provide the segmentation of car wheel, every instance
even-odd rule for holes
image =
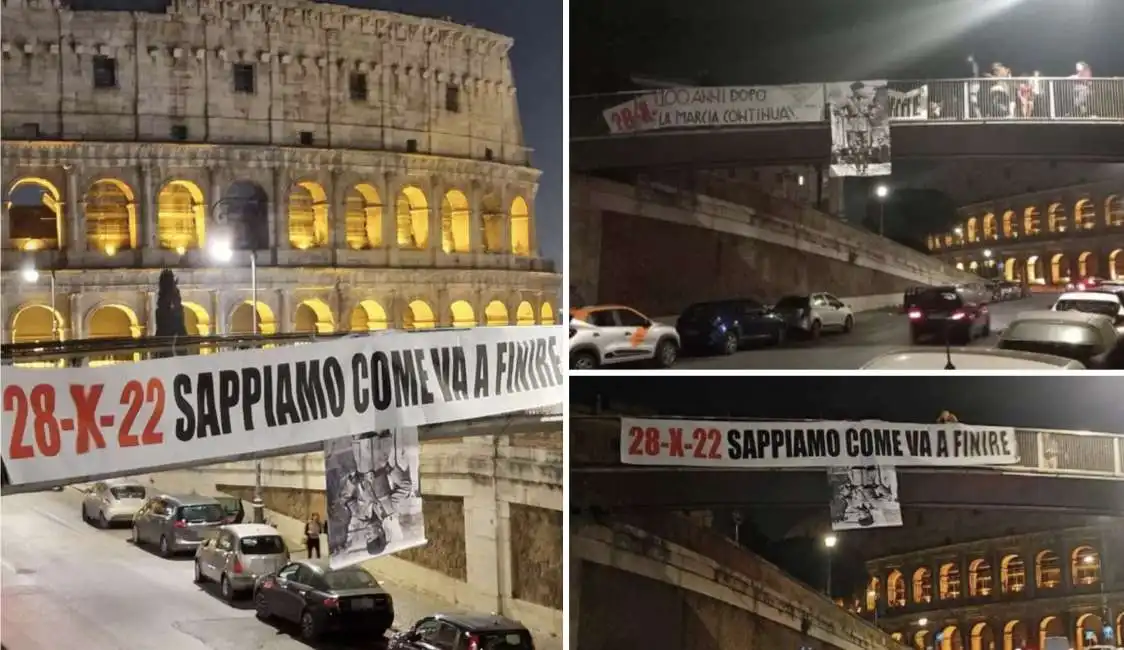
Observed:
[[[671,339],[666,339],[659,342],[656,351],[656,364],[662,368],[670,368],[675,364],[678,354],[678,346]]]
[[[848,315],[845,320],[843,330],[844,333],[849,333],[853,330],[854,326],[854,320],[852,316]]]
[[[775,346],[779,346],[783,345],[786,341],[787,337],[787,327],[778,327],[773,338],[773,343]]]
[[[227,576],[225,574],[221,576],[220,583],[220,592],[224,600],[228,602],[233,602],[235,595],[233,588]]]
[[[723,346],[722,350],[724,354],[729,355],[735,354],[738,350],[739,346],[739,340],[736,332],[727,332],[723,342]]]
[[[255,612],[258,619],[264,621],[272,618],[272,614],[270,610],[266,596],[263,592],[259,591],[255,595]]]
[[[572,370],[593,370],[597,368],[598,364],[596,356],[592,352],[582,351],[571,355],[570,365]]]
[[[202,571],[200,562],[197,558],[194,563],[194,583],[199,584],[205,582],[205,577]]]
[[[306,610],[301,614],[300,621],[301,638],[308,642],[314,642],[320,637],[320,627],[315,618],[310,611]]]
[[[167,558],[171,556],[171,549],[166,536],[161,536],[159,543],[159,551],[161,556]]]
[[[818,319],[812,322],[808,335],[810,339],[814,340],[818,340],[822,332],[822,324]]]

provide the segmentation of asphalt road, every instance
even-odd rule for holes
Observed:
[[[848,334],[826,333],[817,341],[804,341],[790,340],[778,348],[762,347],[744,350],[729,356],[682,357],[676,365],[676,369],[798,369],[833,370],[858,369],[871,359],[890,351],[917,346],[911,344],[906,316],[897,310],[864,312],[856,314],[855,330]],[[977,339],[972,343],[972,347],[992,347],[997,340],[997,335],[1018,313],[1034,309],[1049,309],[1058,295],[1040,294],[1020,300],[991,304],[992,322],[992,335],[984,339]]]
[[[249,598],[229,605],[220,599],[213,585],[194,585],[191,556],[167,560],[128,541],[129,529],[99,530],[81,521],[79,493],[71,488],[65,491],[4,496],[0,524],[0,633],[5,650],[57,650],[64,647],[93,650],[307,650],[311,647],[298,640],[292,626],[257,621]],[[435,611],[456,611],[454,607],[436,602],[397,584],[383,583],[395,600],[397,626],[406,626]],[[321,650],[385,647],[383,642],[371,641],[349,645],[330,643],[315,646]]]

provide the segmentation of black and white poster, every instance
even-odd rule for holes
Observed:
[[[387,429],[326,441],[324,450],[328,523],[328,547],[331,566],[335,568],[391,554],[426,543],[419,477],[420,446],[417,427]]]
[[[827,84],[827,99],[831,117],[832,144],[830,174],[836,177],[868,177],[889,175],[891,171],[891,157],[889,96],[886,81],[858,81]]]
[[[902,526],[901,506],[899,501],[896,469],[889,466],[863,466],[846,468],[830,468],[827,473],[832,493],[830,511],[833,531],[841,531],[858,529]]]

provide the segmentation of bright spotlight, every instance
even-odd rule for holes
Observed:
[[[233,257],[234,251],[229,242],[216,242],[209,247],[209,253],[211,258],[221,263],[229,262]]]
[[[837,545],[838,539],[836,535],[832,534],[829,534],[824,537],[823,542],[825,547],[829,548],[833,548]]]
[[[36,283],[39,277],[39,272],[33,267],[25,267],[21,272],[21,276],[24,281],[28,283]]]
[[[887,197],[889,193],[889,188],[885,185],[879,185],[876,187],[875,192],[876,196],[881,199]]]

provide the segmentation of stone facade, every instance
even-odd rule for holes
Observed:
[[[62,338],[151,333],[156,269],[176,269],[194,335],[244,330],[254,313],[249,266],[256,265],[257,317],[262,332],[554,322],[560,279],[536,251],[533,206],[540,172],[532,168],[522,134],[508,53],[512,39],[444,21],[293,0],[271,3],[172,0],[166,13],[74,11],[43,0],[12,0],[3,7],[3,218],[0,222],[7,341],[51,338],[51,325],[15,323],[29,306],[51,307]],[[14,271],[31,266],[51,273],[52,283],[27,284]],[[218,246],[232,253],[224,268],[208,254]],[[232,313],[249,301],[242,319]]]
[[[1090,276],[1113,279],[1124,278],[1124,180],[1116,179],[1076,185],[1011,196],[966,206],[958,210],[963,222],[951,232],[929,236],[928,243],[930,250],[947,262],[983,275],[1032,284],[1061,285]]]

